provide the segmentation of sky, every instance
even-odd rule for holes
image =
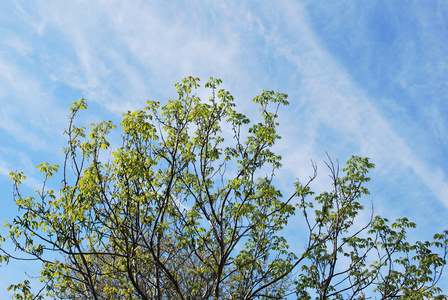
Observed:
[[[283,188],[288,189],[297,178],[305,179],[312,175],[311,160],[317,162],[319,175],[314,187],[318,190],[327,188],[326,153],[342,164],[352,155],[370,157],[377,167],[371,172],[370,195],[365,201],[374,203],[374,212],[390,219],[406,216],[419,225],[410,237],[417,239],[431,239],[433,234],[448,228],[448,55],[448,1],[438,1],[353,1],[280,0],[276,1],[133,1],[103,0],[55,1],[14,0],[0,2],[0,164],[1,220],[10,220],[18,213],[12,201],[9,171],[21,170],[28,176],[25,187],[33,190],[41,185],[42,177],[34,167],[44,161],[61,164],[66,140],[62,133],[67,126],[68,109],[73,101],[85,97],[90,107],[79,119],[88,123],[111,119],[118,123],[123,112],[143,107],[147,99],[165,101],[176,97],[174,84],[189,75],[201,78],[203,83],[211,76],[222,79],[224,87],[234,95],[238,108],[250,117],[259,111],[250,101],[265,89],[288,94],[290,105],[280,111],[280,133],[283,138],[275,147],[283,157],[283,169],[278,173]],[[0,289],[4,290],[11,280],[22,280],[26,266],[18,264],[0,268]]]

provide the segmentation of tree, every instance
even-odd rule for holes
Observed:
[[[10,239],[22,256],[4,252],[3,259],[35,259],[42,262],[40,278],[45,288],[33,295],[28,281],[10,286],[16,299],[42,299],[45,295],[59,299],[282,299],[293,295],[305,299],[364,299],[373,295],[379,299],[406,298],[446,298],[436,286],[447,258],[448,232],[434,236],[434,241],[410,243],[406,241],[406,230],[416,225],[404,218],[390,224],[387,219],[372,216],[362,229],[354,226],[358,213],[364,209],[361,197],[369,193],[364,184],[369,181],[368,172],[374,166],[369,159],[353,156],[342,170],[330,160],[327,164],[333,181],[331,190],[313,198],[310,184],[317,175],[317,168],[313,162],[314,174],[304,183],[296,182],[292,194],[286,197],[274,185],[274,174],[281,166],[281,157],[272,151],[272,146],[280,137],[276,132],[278,108],[288,104],[286,94],[265,91],[253,100],[260,108],[260,121],[253,123],[244,115],[236,111],[233,98],[227,90],[217,88],[222,80],[211,78],[204,86],[212,92],[209,102],[202,101],[195,93],[199,86],[199,79],[188,77],[176,85],[178,99],[161,106],[159,102],[149,101],[144,109],[125,113],[122,122],[122,145],[113,151],[107,137],[116,127],[109,121],[91,125],[90,134],[85,127],[75,125],[75,115],[88,106],[83,98],[72,105],[67,132],[68,141],[62,173],[62,185],[58,194],[46,186],[60,166],[44,163],[38,166],[45,177],[42,189],[35,192],[37,196],[25,197],[20,190],[20,184],[26,178],[22,172],[11,173],[14,189],[13,197],[22,214],[7,224]],[[303,249],[291,249],[282,231],[295,214],[307,225],[300,234],[305,236]]]

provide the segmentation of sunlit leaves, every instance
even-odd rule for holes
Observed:
[[[445,299],[437,285],[445,262],[448,240],[446,235],[436,235],[434,242],[417,242],[413,244],[407,241],[407,229],[416,227],[416,224],[405,218],[398,219],[390,225],[387,219],[376,216],[358,230],[353,229],[357,215],[364,207],[361,203],[361,197],[370,193],[362,184],[370,180],[366,173],[375,166],[366,158],[352,156],[347,162],[347,166],[341,170],[345,176],[339,176],[339,171],[331,161],[327,164],[331,171],[334,191],[322,193],[315,197],[315,202],[306,202],[305,198],[312,194],[307,186],[303,186],[297,183],[297,193],[303,198],[298,207],[302,209],[311,231],[310,244],[315,245],[306,255],[310,263],[302,266],[302,273],[296,282],[296,293],[300,298],[311,299],[311,295],[315,294],[317,300],[335,297],[342,300],[344,293],[349,298],[365,299],[367,293],[378,295],[383,299],[392,299],[398,297],[413,299]],[[307,212],[317,204],[317,208],[313,211],[316,223],[312,224]]]
[[[175,85],[178,97],[163,104],[149,99],[143,109],[125,112],[120,126],[121,145],[113,144],[110,136],[118,131],[110,120],[90,125],[90,129],[76,124],[76,115],[88,106],[84,99],[74,102],[70,110],[65,161],[62,168],[62,185],[58,193],[48,187],[50,178],[58,176],[59,166],[43,163],[37,167],[44,177],[42,188],[37,190],[34,196],[22,196],[19,187],[26,176],[21,172],[10,173],[14,188],[13,198],[21,214],[4,226],[9,230],[9,239],[24,258],[42,261],[40,278],[45,288],[34,296],[28,281],[10,286],[16,299],[37,299],[45,294],[49,297],[64,299],[282,299],[294,293],[300,298],[335,299],[351,298],[365,299],[367,288],[385,299],[396,297],[435,297],[441,292],[436,285],[447,254],[447,233],[436,235],[433,242],[410,243],[406,239],[406,230],[416,225],[403,217],[391,224],[384,218],[374,217],[362,228],[356,221],[365,204],[364,197],[370,193],[363,185],[371,179],[366,175],[374,166],[368,158],[352,156],[341,171],[331,160],[327,163],[332,177],[332,188],[315,196],[310,184],[316,175],[316,167],[313,162],[315,174],[306,182],[297,181],[289,198],[276,187],[275,173],[281,166],[281,157],[271,149],[280,138],[277,130],[279,109],[287,103],[287,95],[265,90],[253,100],[259,109],[259,116],[252,120],[237,110],[232,94],[221,87],[222,81],[211,77],[204,87],[209,99],[199,99],[200,87],[199,78],[187,77]],[[302,247],[291,247],[282,231],[294,215],[306,224],[298,236],[306,236]],[[1,259],[6,261],[17,256],[6,253]]]

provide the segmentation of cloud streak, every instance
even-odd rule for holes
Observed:
[[[297,5],[293,11],[294,4],[285,1],[285,12],[288,7],[290,21],[299,39],[284,45],[281,33],[271,34],[267,38],[274,46],[278,54],[283,56],[297,68],[297,72],[301,73],[303,77],[301,84],[297,87],[300,91],[302,103],[299,108],[304,112],[295,111],[294,114],[299,113],[306,119],[306,126],[303,130],[306,134],[307,141],[313,144],[320,136],[325,135],[325,130],[337,132],[337,153],[346,154],[345,148],[352,150],[358,148],[362,155],[371,157],[379,166],[382,172],[392,172],[393,170],[405,173],[410,169],[430,188],[432,193],[448,208],[448,186],[445,175],[441,169],[432,170],[426,163],[424,159],[415,154],[403,138],[395,131],[393,127],[372,104],[375,100],[365,95],[351,79],[346,70],[326,52],[316,39],[312,30],[309,26],[304,8]],[[327,141],[318,144],[314,143],[314,154],[323,151],[316,148],[325,148]],[[288,137],[293,135],[293,128],[289,129]],[[294,46],[300,44],[300,49]],[[304,143],[296,140],[295,143]]]

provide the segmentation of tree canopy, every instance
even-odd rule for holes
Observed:
[[[290,298],[311,299],[434,299],[447,299],[437,285],[446,261],[448,233],[436,234],[432,240],[412,243],[407,240],[407,230],[416,226],[405,217],[392,222],[373,214],[363,225],[358,214],[371,204],[366,198],[369,193],[364,184],[369,181],[368,173],[375,165],[367,158],[352,156],[342,169],[329,158],[327,165],[332,181],[328,191],[314,195],[310,183],[317,177],[317,167],[306,181],[291,180],[290,194],[275,187],[274,175],[281,167],[281,156],[273,152],[273,145],[281,138],[277,132],[279,108],[288,104],[286,94],[264,91],[252,100],[259,109],[259,119],[254,122],[237,110],[232,95],[219,87],[221,80],[212,78],[204,85],[211,95],[208,101],[198,98],[199,78],[188,77],[175,85],[178,98],[163,105],[156,101],[148,101],[145,108],[124,114],[120,126],[122,145],[111,146],[109,135],[119,130],[111,121],[92,124],[90,130],[76,124],[75,115],[88,107],[84,98],[74,103],[70,110],[65,159],[61,168],[56,164],[42,163],[38,167],[44,176],[42,188],[33,196],[23,196],[20,186],[25,177],[24,172],[11,172],[11,179],[14,185],[13,198],[21,214],[5,224],[10,233],[0,241],[15,244],[16,253],[8,253],[3,249],[2,259],[7,262],[13,259],[33,259],[43,262],[39,277],[43,287],[40,291],[33,291],[28,280],[10,286],[15,299],[42,299],[46,296],[61,299],[280,299]],[[302,239],[302,247],[291,246],[284,230],[289,222],[301,222],[305,225],[296,235]],[[63,179],[58,193],[51,189],[55,173]]]

